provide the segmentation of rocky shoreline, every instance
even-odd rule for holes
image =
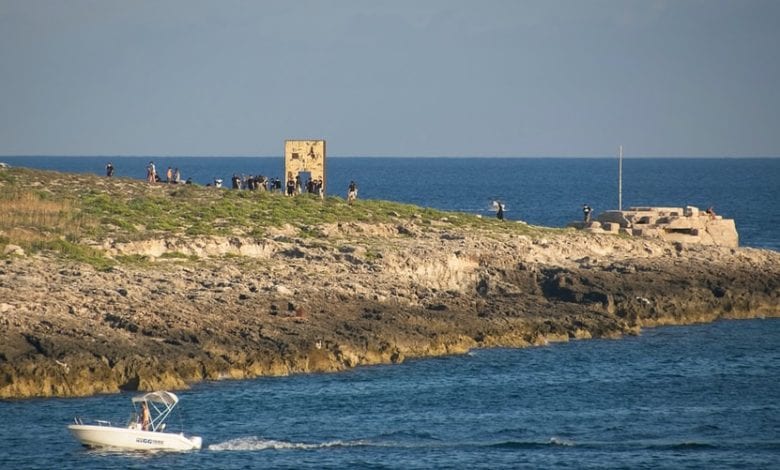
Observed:
[[[127,262],[104,270],[56,256],[11,249],[0,260],[0,398],[79,396],[128,390],[180,389],[198,381],[340,370],[365,364],[398,363],[408,358],[462,353],[478,347],[523,347],[573,339],[616,337],[638,334],[642,327],[712,321],[721,318],[780,317],[780,253],[767,250],[703,246],[562,230],[529,237],[510,231],[459,228],[446,224],[421,227],[412,220],[396,223],[331,223],[305,229],[285,226],[262,237],[174,237],[122,243],[110,240],[93,243],[110,256],[135,255],[152,261],[135,265]]]

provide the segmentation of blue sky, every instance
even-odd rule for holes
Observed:
[[[284,139],[325,138],[330,156],[613,156],[622,143],[628,156],[780,156],[780,2],[772,0],[473,0],[200,1],[196,0],[0,0],[0,155],[282,155]]]

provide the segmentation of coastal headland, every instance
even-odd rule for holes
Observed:
[[[709,246],[533,226],[382,201],[357,201],[351,205],[339,197],[294,196],[183,185],[151,184],[137,180],[8,168],[0,170],[0,398],[86,395],[131,390],[180,389],[199,381],[342,370],[360,365],[401,362],[409,358],[461,353],[479,347],[524,347],[574,339],[609,338],[638,334],[643,327],[713,321],[722,318],[780,317],[780,253],[769,250]]]

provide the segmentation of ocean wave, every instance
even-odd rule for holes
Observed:
[[[486,447],[504,449],[533,449],[548,448],[551,446],[555,446],[570,447],[575,445],[575,442],[557,437],[552,437],[547,441],[506,441],[487,445]]]
[[[354,441],[344,441],[340,440],[328,441],[320,443],[309,443],[293,442],[270,439],[265,439],[261,437],[252,436],[236,438],[223,442],[209,445],[207,449],[215,451],[247,451],[292,449],[297,450],[311,450],[327,448],[348,447],[355,447],[369,445],[364,441],[360,440]]]
[[[401,430],[388,433],[384,433],[377,436],[376,439],[383,440],[413,440],[440,441],[440,439],[428,432],[413,431],[405,430]]]
[[[716,449],[720,446],[701,442],[678,442],[676,443],[670,443],[652,444],[645,446],[646,449],[653,450],[701,450]]]
[[[561,438],[553,436],[554,437],[551,437],[549,441],[549,445],[568,447],[574,446],[575,445],[574,441],[568,440]]]

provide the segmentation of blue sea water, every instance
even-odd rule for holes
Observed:
[[[618,167],[616,158],[398,158],[341,157],[328,159],[326,173],[328,194],[344,197],[350,180],[355,180],[359,186],[359,196],[364,199],[382,199],[415,204],[423,206],[492,216],[491,202],[498,199],[506,204],[508,219],[525,221],[531,224],[558,227],[581,218],[581,206],[587,202],[597,212],[618,207]],[[736,220],[741,245],[780,250],[780,158],[624,158],[623,173],[623,206],[696,206],[702,209],[713,206],[717,213]],[[64,171],[103,174],[106,162],[111,160],[116,168],[116,175],[144,179],[146,163],[152,158],[161,173],[169,166],[180,168],[183,179],[191,177],[196,183],[205,184],[217,177],[228,183],[233,173],[284,178],[283,157],[2,157],[0,161],[13,165]]]
[[[0,400],[0,468],[113,468],[228,469],[251,468],[477,468],[484,469],[507,468],[780,468],[780,319],[723,321],[705,325],[648,329],[641,336],[614,340],[587,340],[526,349],[475,350],[465,355],[411,361],[398,365],[363,367],[340,373],[204,383],[182,392],[179,417],[171,423],[205,439],[203,450],[184,453],[120,453],[84,449],[66,432],[66,425],[77,415],[122,421],[127,415],[131,394],[122,394],[73,399]]]

